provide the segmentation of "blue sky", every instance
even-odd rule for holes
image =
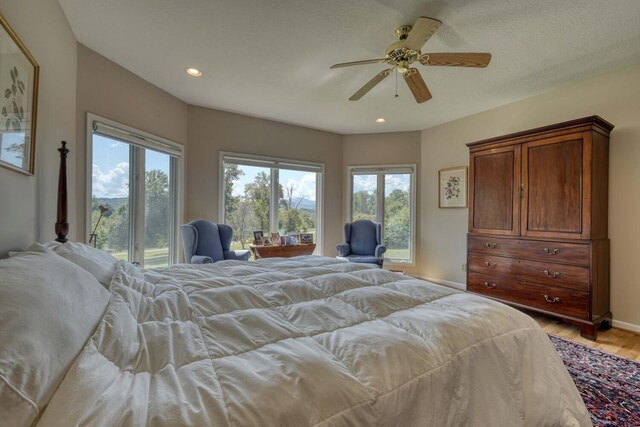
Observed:
[[[93,135],[93,169],[92,173],[93,179],[93,194],[97,197],[103,198],[127,197],[129,193],[128,187],[129,177],[129,144],[123,143],[116,140],[98,135]],[[169,174],[169,156],[152,150],[145,150],[145,158],[146,170],[158,169]]]

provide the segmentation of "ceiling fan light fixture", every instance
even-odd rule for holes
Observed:
[[[185,71],[189,76],[196,77],[201,77],[203,73],[202,72],[202,71],[197,68],[193,67],[188,67],[190,68],[186,68]]]
[[[378,118],[374,121],[377,123],[385,123],[386,121],[386,119],[381,117],[379,118]]]

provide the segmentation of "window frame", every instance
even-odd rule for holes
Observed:
[[[395,266],[414,267],[416,264],[416,210],[417,202],[416,198],[417,192],[417,164],[388,164],[386,165],[352,165],[347,167],[347,193],[346,222],[352,222],[353,206],[353,193],[354,175],[376,175],[377,180],[376,193],[376,217],[381,218],[382,228],[382,240],[384,243],[384,205],[385,201],[384,190],[384,177],[388,174],[410,174],[410,260],[407,261],[384,257],[385,265]]]
[[[144,190],[145,180],[140,178],[140,171],[145,172],[145,162],[144,149],[149,149],[171,156],[170,165],[170,200],[171,206],[169,219],[173,224],[169,237],[169,265],[177,263],[181,260],[179,233],[179,227],[183,222],[184,192],[184,145],[175,142],[89,112],[86,115],[86,185],[85,228],[84,243],[88,242],[88,237],[92,230],[92,209],[93,135],[96,134],[97,126],[103,126],[105,131],[97,133],[130,144],[130,157],[129,180],[131,184],[129,199],[134,202],[133,207],[129,211],[130,260],[144,264],[144,240],[145,194]]]
[[[323,240],[324,210],[324,190],[325,168],[324,163],[306,161],[249,154],[224,151],[220,151],[219,156],[218,217],[221,223],[225,223],[225,199],[224,176],[224,164],[226,158],[228,163],[235,163],[241,165],[269,168],[271,172],[271,183],[279,182],[279,169],[295,170],[320,174],[320,178],[316,180],[316,243],[315,253],[322,256]],[[278,203],[270,203],[269,232],[277,232],[279,229],[278,218]],[[277,185],[271,185],[271,201],[276,200],[278,195]]]

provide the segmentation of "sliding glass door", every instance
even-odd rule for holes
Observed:
[[[141,136],[95,121],[93,125],[91,136],[91,222],[89,239],[91,244],[110,253],[116,258],[139,263],[147,268],[164,267],[176,261],[177,249],[177,212],[178,208],[177,181],[179,165],[179,151],[172,151],[160,144],[156,146],[147,137],[142,140]]]

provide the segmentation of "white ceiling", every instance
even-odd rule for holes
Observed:
[[[78,41],[188,103],[342,133],[382,132],[423,129],[536,94],[584,77],[640,62],[640,1],[634,0],[298,0],[59,0]],[[393,32],[400,24],[412,24],[420,14],[444,21],[422,52],[491,52],[494,58],[486,69],[418,66],[433,95],[433,100],[418,105],[400,77],[398,83],[399,97],[395,99],[395,77],[390,76],[357,103],[347,98],[386,66],[379,64],[328,70],[333,63],[382,57],[386,47],[396,39]],[[204,76],[198,79],[188,77],[183,70],[190,65],[203,69]],[[376,117],[386,117],[387,123],[375,124]]]

